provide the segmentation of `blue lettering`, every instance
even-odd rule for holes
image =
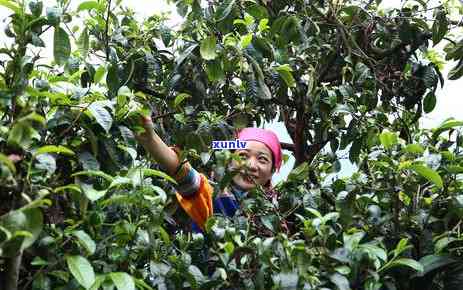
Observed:
[[[245,149],[247,144],[247,142],[245,141],[241,141],[238,139],[234,140],[224,141],[212,141],[212,149],[218,150],[223,149]]]

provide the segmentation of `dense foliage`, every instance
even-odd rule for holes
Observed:
[[[463,38],[458,38],[454,16],[463,14],[460,1],[447,1],[432,8],[424,1],[408,1],[400,8],[384,11],[378,8],[380,1],[271,1],[231,0],[217,1],[173,0],[185,21],[178,29],[168,28],[164,14],[139,20],[130,9],[120,7],[120,1],[85,1],[78,3],[62,0],[47,8],[41,1],[0,0],[0,7],[11,11],[4,28],[11,43],[0,49],[0,289],[7,289],[326,289],[461,289],[463,278],[461,243],[463,139],[458,130],[463,122],[449,119],[433,131],[419,128],[420,116],[435,109],[437,87],[445,85],[441,70],[446,60],[455,61],[447,79],[459,79],[463,74]],[[188,219],[176,203],[173,186],[175,181],[150,162],[133,137],[140,114],[152,112],[157,131],[168,143],[180,146],[195,167],[214,176],[220,188],[231,180],[224,170],[231,154],[210,152],[211,140],[230,137],[233,129],[276,119],[283,121],[294,143],[283,146],[295,154],[297,166],[285,182],[277,185],[278,198],[269,199],[259,188],[252,192],[235,219],[211,218],[203,235],[188,232]],[[336,178],[344,153],[359,169],[348,178]],[[53,60],[43,59],[43,48],[53,49]],[[443,42],[445,59],[431,47]],[[53,43],[44,43],[46,34],[53,34]]]

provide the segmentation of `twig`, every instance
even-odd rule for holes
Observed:
[[[66,22],[65,24],[64,22],[64,24],[66,28],[69,32],[71,36],[76,43],[78,43],[78,41],[74,34],[74,33],[69,27]]]
[[[285,150],[294,151],[295,149],[295,145],[290,143],[280,142],[280,144],[283,150]]]
[[[109,31],[109,20],[111,8],[111,0],[108,1],[107,15],[106,19],[105,36],[105,43],[106,59],[109,60],[109,35],[108,37]]]
[[[168,116],[174,115],[177,113],[175,112],[169,112],[164,114],[158,115],[152,118],[154,120],[161,119]]]
[[[78,114],[71,124],[72,125],[68,126],[63,132],[62,131],[58,137],[61,138],[67,134],[76,124],[80,118],[82,114],[92,103],[89,103],[89,104],[80,110]]]

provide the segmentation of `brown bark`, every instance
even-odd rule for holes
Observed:
[[[296,126],[294,134],[294,142],[295,150],[294,150],[296,162],[295,165],[296,167],[305,161],[305,154],[304,150],[306,142],[304,135],[304,112],[302,109],[298,109],[296,116]]]
[[[17,255],[13,257],[8,259],[7,266],[7,268],[5,280],[5,290],[17,290],[18,288],[19,275],[22,258],[22,251],[20,251]]]

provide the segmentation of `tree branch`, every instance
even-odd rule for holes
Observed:
[[[288,150],[294,152],[295,150],[295,145],[290,143],[280,142],[281,146],[283,150]]]
[[[5,285],[5,290],[16,290],[18,289],[18,285],[19,275],[22,258],[22,251],[19,251],[17,255],[13,257],[8,259],[7,270]]]

